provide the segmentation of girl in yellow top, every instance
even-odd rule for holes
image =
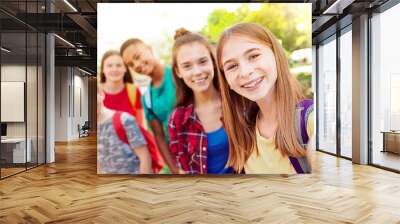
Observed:
[[[309,143],[313,133],[313,100],[304,100],[297,82],[290,73],[288,63],[281,45],[270,31],[254,23],[242,23],[225,30],[220,38],[217,48],[217,61],[220,72],[219,76],[222,99],[223,117],[224,124],[229,138],[230,151],[228,165],[234,168],[237,172],[275,174],[307,173],[311,172]]]

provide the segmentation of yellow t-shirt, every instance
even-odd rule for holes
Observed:
[[[297,174],[289,159],[288,156],[283,156],[275,147],[274,138],[266,138],[260,135],[257,127],[256,129],[256,138],[257,146],[259,150],[259,154],[254,150],[247,161],[245,165],[245,170],[246,174]],[[307,132],[308,136],[312,136],[314,131],[314,110],[309,115],[307,119]]]

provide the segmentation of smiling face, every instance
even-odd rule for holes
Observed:
[[[223,47],[221,57],[222,67],[227,81],[231,89],[242,96],[252,101],[257,101],[267,97],[270,92],[272,91],[277,79],[277,73],[275,56],[271,48],[244,36],[240,36],[236,35],[229,38]]]
[[[127,70],[120,55],[111,55],[104,60],[103,71],[105,78],[106,82],[117,82],[122,81]]]
[[[144,44],[140,43],[136,43],[138,44],[133,44],[129,46],[124,50],[123,55],[122,55],[125,63],[130,71],[150,76],[154,70],[156,66],[156,60],[154,57],[150,48]]]
[[[203,45],[195,41],[194,43],[182,45],[179,49],[176,56],[177,66],[177,76],[182,79],[189,88],[194,92],[199,92],[206,91],[212,84],[214,73],[213,61],[212,61],[209,50]]]

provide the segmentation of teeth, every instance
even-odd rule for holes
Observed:
[[[195,83],[199,83],[205,81],[207,78],[208,77],[200,79],[194,80],[192,81]]]
[[[244,85],[244,87],[248,88],[252,87],[256,85],[256,82],[253,82],[247,85]]]
[[[258,84],[262,79],[263,78],[260,78],[248,84],[244,85],[243,86],[243,87],[248,88],[250,88]]]

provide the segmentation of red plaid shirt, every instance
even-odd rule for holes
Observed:
[[[189,104],[190,105],[177,107],[171,114],[168,125],[168,129],[170,137],[170,150],[175,159],[177,166],[189,174],[207,174],[207,139],[206,134],[202,126],[200,121],[194,111],[193,103]]]

